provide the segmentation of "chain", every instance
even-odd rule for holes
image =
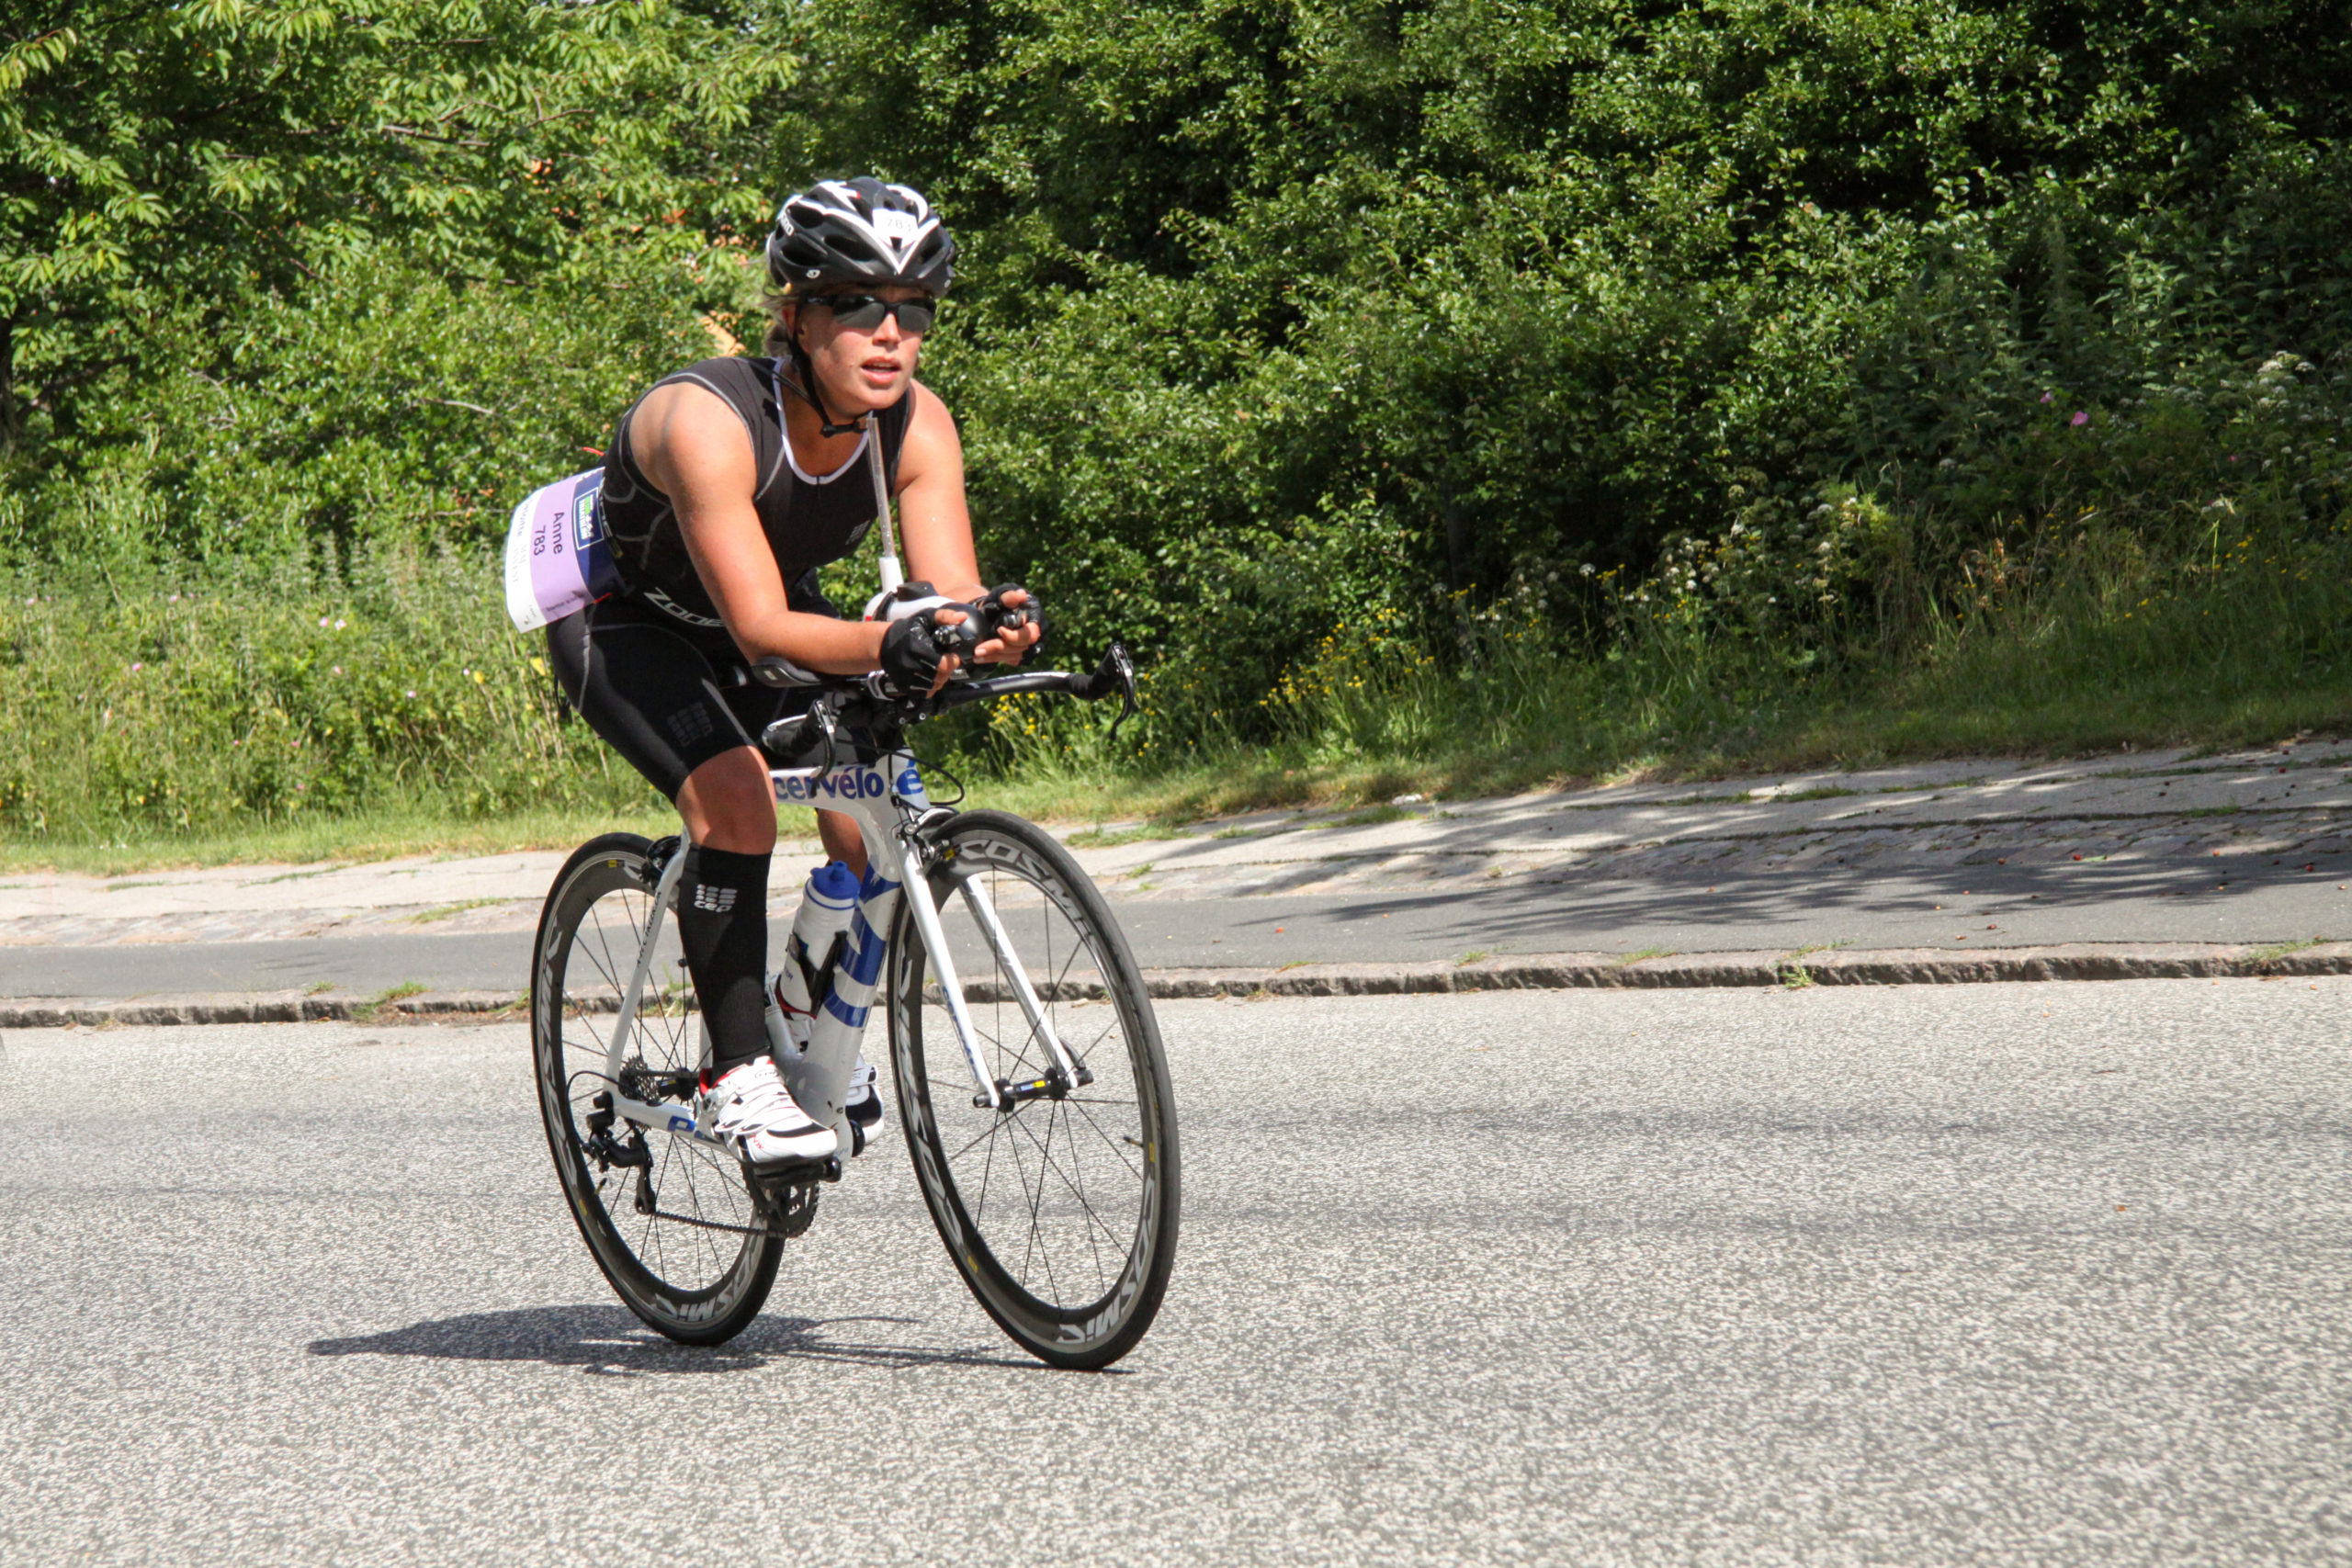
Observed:
[[[651,1212],[652,1217],[676,1222],[698,1228],[757,1237],[775,1235],[782,1236],[787,1233],[759,1227],[750,1227],[693,1217],[661,1209],[657,1206]]]

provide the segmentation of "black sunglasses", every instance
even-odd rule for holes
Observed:
[[[877,329],[885,319],[895,314],[901,331],[910,335],[922,335],[931,328],[936,317],[937,301],[922,299],[891,301],[869,295],[848,294],[831,296],[810,296],[802,303],[829,309],[840,325],[863,333]]]

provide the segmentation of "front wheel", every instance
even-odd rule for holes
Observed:
[[[898,1096],[919,1185],[947,1250],[978,1303],[1017,1343],[1051,1365],[1089,1370],[1112,1364],[1138,1343],[1159,1310],[1173,1264],[1180,1213],[1179,1150],[1173,1100],[1164,1053],[1142,976],[1106,902],[1062,846],[1031,823],[998,811],[961,814],[941,830],[931,884],[951,962],[993,1080],[1029,1085],[1048,1078],[1055,1061],[1023,1005],[1008,963],[986,932],[985,911],[992,908],[1046,1024],[1092,1077],[999,1111],[976,1103],[973,1074],[945,1004],[936,955],[928,951],[910,908],[903,909],[892,942],[888,1015]]]

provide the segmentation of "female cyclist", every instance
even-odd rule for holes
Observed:
[[[956,426],[945,408],[913,378],[921,341],[952,280],[956,245],[922,197],[908,187],[866,177],[821,183],[785,201],[765,248],[773,306],[765,356],[708,359],[662,380],[621,416],[604,465],[603,517],[624,587],[548,627],[549,657],[565,695],[592,728],[678,806],[691,840],[678,889],[677,925],[713,1050],[695,1114],[753,1163],[822,1159],[835,1153],[836,1135],[799,1111],[774,1066],[764,1021],[767,874],[777,828],[768,762],[752,740],[792,699],[742,678],[747,664],[775,655],[808,671],[844,674],[883,670],[904,690],[937,689],[957,664],[933,638],[966,615],[939,606],[891,623],[845,621],[817,589],[816,568],[854,552],[877,513],[866,444],[878,440],[910,571],[952,603],[982,600]],[[817,824],[828,853],[863,874],[864,844],[852,818],[820,810]],[[976,659],[1014,664],[1041,635],[1035,619],[977,644]],[[861,1122],[880,1110],[863,1066],[848,1110]],[[995,591],[1008,607],[1028,602],[1017,587]]]

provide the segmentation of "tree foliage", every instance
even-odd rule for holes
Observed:
[[[1098,620],[1145,618],[1154,640],[1198,651],[1200,688],[1243,705],[1328,628],[1388,606],[1424,645],[1477,604],[1514,592],[1551,617],[1599,612],[1578,570],[1648,569],[1677,536],[1776,532],[1797,587],[1830,491],[1881,491],[1905,530],[1941,525],[1955,550],[2009,521],[2108,504],[2177,524],[2233,490],[2227,425],[2194,411],[2282,349],[2341,391],[2352,334],[2352,225],[2340,200],[2352,51],[2343,5],[2259,2],[2199,8],[1984,3],[1439,4],[817,0],[805,25],[865,48],[825,74],[803,163],[881,165],[936,190],[968,236],[973,286],[940,373],[973,426],[974,480],[1012,564]],[[2304,450],[2270,473],[2291,513],[2343,496],[2341,454]],[[1208,609],[1221,635],[1186,637]]]
[[[0,32],[0,436],[71,442],[87,402],[77,391],[149,348],[140,328],[162,315],[197,330],[170,357],[185,361],[209,331],[277,299],[346,310],[353,283],[335,265],[361,254],[390,253],[453,288],[491,280],[537,284],[609,266],[617,252],[694,244],[760,220],[765,201],[741,173],[794,73],[752,7],[691,10],[652,0],[552,5],[531,0],[188,0],[175,4],[35,0]]]
[[[1039,584],[1078,642],[1125,634],[1157,661],[1162,726],[1261,722],[1283,675],[1340,648],[1471,658],[1480,616],[1535,617],[1569,650],[1630,614],[1618,586],[1650,575],[1718,596],[1722,631],[1789,662],[1861,659],[2004,533],[2089,514],[2155,539],[2257,513],[2288,527],[2340,512],[2352,490],[2338,436],[2352,399],[2351,26],[2342,0],[2221,0],[2201,6],[2034,0],[198,0],[99,15],[39,0],[0,37],[0,378],[18,457],[0,476],[0,527],[37,552],[105,525],[217,555],[401,526],[478,542],[512,496],[578,459],[633,389],[750,306],[751,247],[776,192],[814,176],[875,170],[928,189],[966,245],[956,298],[926,350],[926,374],[963,420],[985,560]]]

